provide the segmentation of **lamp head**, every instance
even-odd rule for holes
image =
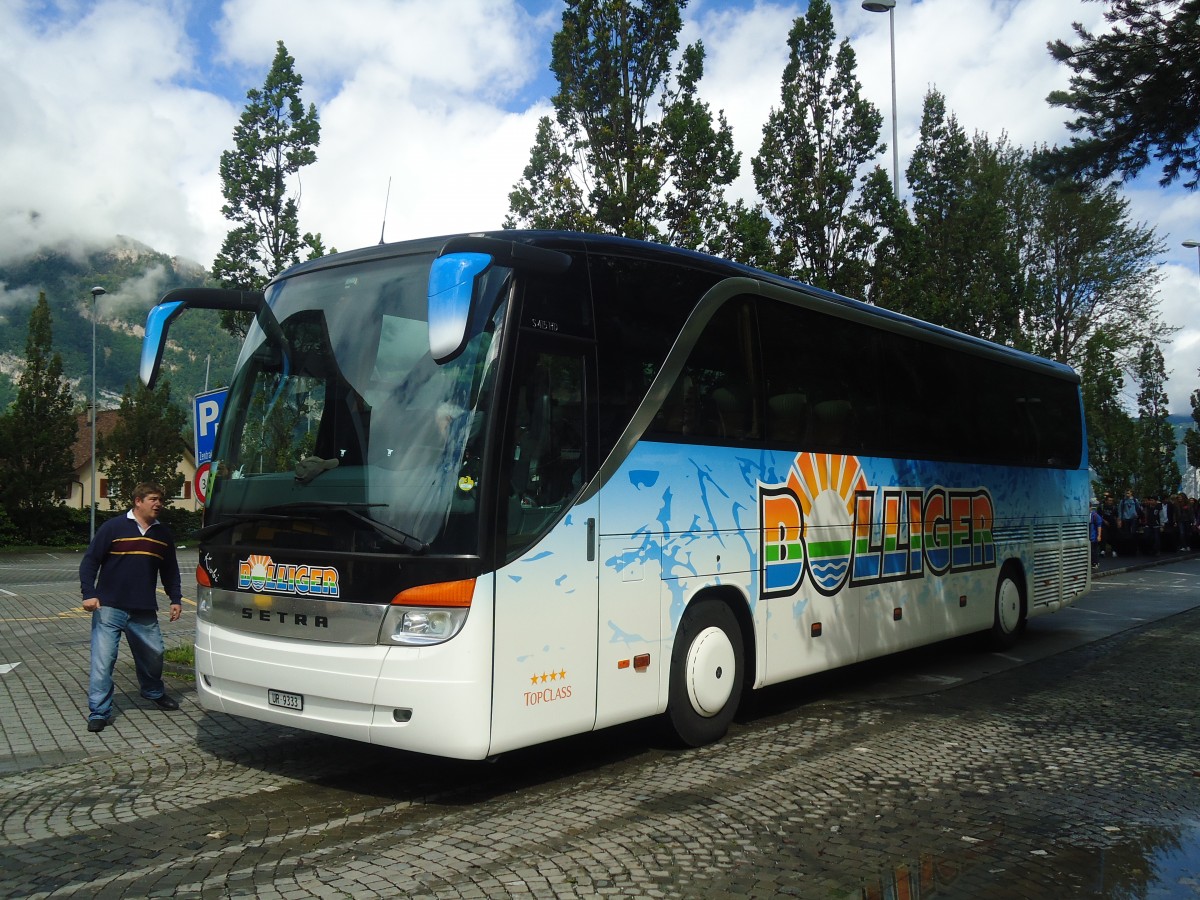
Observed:
[[[871,12],[888,12],[894,9],[896,5],[896,0],[862,0],[861,6],[865,10]]]
[[[94,286],[90,292],[93,298],[94,299],[100,295],[106,294],[106,290],[100,286]]]
[[[1196,240],[1186,240],[1182,242],[1182,246],[1189,248],[1200,248],[1200,241]]]

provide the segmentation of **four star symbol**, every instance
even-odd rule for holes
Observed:
[[[565,681],[567,674],[564,668],[558,671],[542,672],[540,675],[536,673],[532,675],[530,681],[531,685],[536,685],[540,683],[544,683],[558,681]]]

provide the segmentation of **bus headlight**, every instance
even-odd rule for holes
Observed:
[[[381,634],[384,643],[412,646],[421,646],[435,644],[449,640],[460,631],[467,618],[468,608],[425,608],[392,606],[385,617]]]
[[[410,646],[425,646],[444,642],[455,636],[462,628],[466,620],[474,594],[475,583],[473,579],[416,586],[402,591],[394,597],[386,614],[380,634],[380,643]]]

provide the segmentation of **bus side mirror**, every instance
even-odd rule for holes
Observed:
[[[476,299],[476,286],[480,278],[493,263],[490,254],[473,252],[453,252],[434,259],[430,270],[427,293],[430,354],[436,363],[441,364],[455,358],[465,347],[468,326]]]
[[[254,312],[261,322],[265,317],[273,321],[262,292],[229,290],[208,288],[182,288],[169,291],[148,313],[139,370],[139,375],[146,387],[153,388],[160,371],[162,358],[170,325],[186,308],[198,308]]]
[[[464,235],[449,239],[431,266],[428,288],[428,313],[430,352],[435,362],[439,364],[450,361],[460,353],[465,346],[468,330],[479,301],[477,289],[481,278],[492,265],[533,273],[562,274],[572,265],[572,257],[564,252],[481,235]]]
[[[140,378],[148,388],[153,388],[158,376],[166,341],[166,335],[171,323],[187,307],[183,301],[161,303],[150,309],[147,318],[139,370]]]

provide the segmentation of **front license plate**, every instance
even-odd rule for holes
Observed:
[[[303,711],[303,695],[293,693],[274,690],[268,690],[268,701],[270,705],[298,711]]]

